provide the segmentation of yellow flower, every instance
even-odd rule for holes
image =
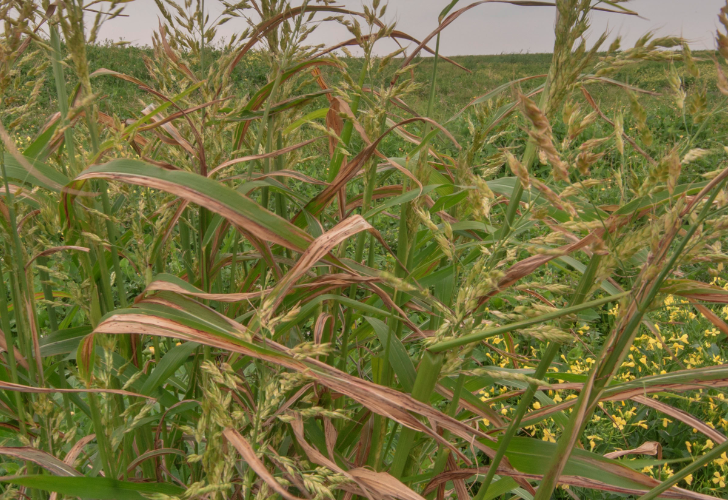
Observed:
[[[623,430],[627,422],[624,418],[615,415],[613,425],[614,427],[620,429],[618,430]]]
[[[709,439],[705,442],[704,449],[710,450],[713,449],[714,445],[713,441]]]
[[[534,409],[538,410],[539,408],[540,410],[541,406],[539,402],[534,402],[533,405]]]
[[[690,341],[688,341],[688,335],[686,334],[681,335],[683,336],[677,337],[673,337],[668,340],[673,341],[678,341],[682,342],[686,344]]]
[[[544,429],[544,435],[542,439],[544,441],[546,441],[554,443],[556,442],[555,438],[555,434],[551,433],[548,429]]]
[[[487,427],[490,426],[490,421],[486,418],[484,418],[481,420],[483,424]]]
[[[559,403],[563,401],[559,394],[556,394],[553,398],[554,402]]]
[[[603,441],[603,439],[595,435],[590,435],[592,436],[587,436],[589,440],[592,452],[596,445],[595,440],[602,441]]]
[[[728,457],[726,452],[722,453],[720,458],[715,460],[714,462],[718,465],[721,466],[728,464]]]
[[[692,474],[688,474],[683,480],[690,486],[692,484],[693,478]]]
[[[714,474],[714,479],[713,477],[712,481],[714,484],[719,485],[720,488],[724,488],[726,484],[725,481],[725,476],[721,475],[717,470]]]
[[[692,453],[692,446],[690,442],[688,441],[686,441],[685,444],[687,449],[689,453]]]
[[[662,424],[663,422],[663,427],[667,428],[668,424],[672,422],[672,420],[665,418],[663,418]]]
[[[646,425],[645,420],[642,420],[638,422],[630,425],[635,426],[637,426],[642,428],[646,430],[648,429],[648,425]]]

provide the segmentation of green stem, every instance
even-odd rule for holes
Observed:
[[[180,243],[182,248],[184,265],[187,276],[187,280],[190,284],[195,282],[195,274],[193,268],[193,259],[192,255],[194,252],[193,246],[190,237],[190,231],[188,225],[189,209],[186,209],[180,221],[179,226]],[[184,217],[186,213],[188,217]]]
[[[328,170],[328,182],[331,183],[335,179],[339,172],[342,163],[344,159],[344,155],[341,151],[337,151],[332,158]],[[347,120],[342,128],[341,139],[342,143],[346,148],[350,143],[351,138],[353,131],[353,120]],[[358,84],[360,89],[366,80],[367,70],[369,59],[365,57],[359,76]],[[356,116],[359,108],[361,97],[361,93],[357,93],[352,100],[351,107],[353,115]]]
[[[273,99],[277,96],[281,82],[283,71],[283,60],[277,68],[273,86],[266,102],[262,119],[261,119],[259,132],[257,137],[256,146],[253,154],[257,154],[261,144],[264,130],[267,132],[266,149],[267,154],[272,148],[272,125],[269,120],[271,107]],[[264,187],[261,191],[261,205],[267,209],[268,195],[268,188]],[[266,158],[263,165],[263,173],[269,173],[270,165],[270,159]],[[252,177],[253,162],[249,162],[248,177]]]
[[[511,196],[508,202],[504,222],[496,238],[502,241],[506,239],[512,231],[515,218],[524,191],[522,186],[520,180],[516,178]],[[539,108],[544,112],[549,104],[549,98],[550,88],[556,69],[556,61],[552,61],[550,69],[544,85],[539,104]],[[527,144],[522,161],[523,165],[529,172],[537,156],[537,149],[535,141],[531,140]]]
[[[428,348],[430,352],[439,353],[457,347],[471,343],[480,341],[491,337],[555,319],[560,317],[603,305],[608,303],[617,301],[624,297],[628,296],[631,292],[624,292],[617,294],[576,305],[560,309],[556,311],[525,320],[478,332],[438,343]]]
[[[75,147],[73,136],[73,128],[67,126],[67,119],[69,107],[64,71],[62,63],[62,59],[60,39],[56,25],[51,25],[50,34],[50,38],[52,50],[52,60],[51,60],[57,95],[59,111],[61,115],[61,121],[60,126],[66,127],[64,131],[64,141],[68,158],[68,163],[71,168],[70,175],[64,163],[63,165],[64,171],[67,176],[77,175],[78,171],[76,166]]]
[[[460,399],[464,384],[465,376],[461,373],[458,377],[453,393],[453,397],[447,412],[448,416],[455,418],[457,414]],[[450,449],[444,446],[440,446],[436,460],[432,470],[432,477],[436,477],[444,471],[450,453]],[[443,434],[443,439],[448,439],[450,435],[450,432],[446,430]],[[436,494],[436,490],[426,497],[431,500]]]
[[[34,351],[36,343],[33,338],[35,334],[30,326],[30,321],[33,325],[38,325],[32,292],[29,288],[23,255],[23,250],[17,227],[13,193],[10,189],[4,159],[4,151],[0,146],[0,162],[6,195],[6,202],[10,224],[10,230],[12,234],[12,254],[16,268],[18,295],[14,301],[16,323],[19,339],[24,331],[26,337],[21,345],[25,344],[26,348],[23,354],[28,362],[31,379],[35,379],[39,387],[44,387],[42,373],[37,373],[36,360],[37,355]],[[24,325],[21,330],[20,324]]]
[[[418,401],[428,403],[439,377],[445,355],[433,353],[426,351],[418,367],[416,380],[412,393],[412,397]],[[389,473],[396,478],[401,478],[406,466],[414,440],[417,431],[409,428],[403,428],[400,435],[395,454]]]
[[[46,301],[53,302],[53,298],[52,289],[49,283],[49,276],[47,271],[39,269],[39,275],[41,282],[41,287]],[[51,304],[47,304],[46,308],[49,320],[50,331],[55,332],[58,328],[58,323],[55,309]],[[39,257],[37,260],[39,265],[47,267],[48,261],[47,257]]]
[[[420,363],[411,396],[422,402],[427,402],[438,379],[444,356],[426,351]],[[397,251],[398,258],[406,267],[398,266],[394,275],[399,278],[404,278],[409,268],[409,261],[411,257],[409,220],[411,211],[411,202],[401,204]],[[402,428],[390,472],[396,479],[401,477],[405,469],[415,437],[415,431],[408,428]],[[427,110],[427,116],[431,115],[434,105],[434,101],[440,38],[438,33],[435,54],[434,67],[430,82],[431,86]],[[425,123],[424,130],[422,136],[423,140],[418,157],[418,170],[425,171],[428,153],[426,138],[429,132],[429,123]],[[389,341],[385,347],[385,375],[384,380],[386,385],[390,385],[393,378],[388,356]],[[395,335],[400,338],[403,326],[402,322],[397,319],[392,319],[389,323],[389,335]],[[406,293],[395,290],[393,299],[396,304],[401,306],[409,297]],[[403,193],[408,187],[406,178],[403,182]]]
[[[108,239],[111,246],[110,250],[115,276],[115,283],[119,300],[120,308],[126,308],[128,304],[126,296],[125,281],[123,278],[118,250],[118,234],[116,226],[110,218],[112,211],[110,204],[108,193],[108,185],[105,181],[100,184],[101,196],[103,212],[108,216],[105,222],[106,226]]]
[[[18,378],[14,347],[15,343],[11,329],[10,320],[10,313],[8,309],[7,298],[7,291],[4,279],[4,273],[0,272],[0,306],[1,320],[7,348],[7,357],[11,375],[11,381],[18,385]],[[27,436],[25,422],[24,399],[23,394],[17,391],[13,391],[13,393],[17,408],[19,426],[22,435]]]
[[[112,478],[116,477],[116,471],[111,460],[112,455],[110,445],[102,419],[97,395],[89,392],[88,397],[90,409],[98,446],[99,454],[106,472],[106,477]]]
[[[288,219],[288,212],[285,195],[278,191],[275,196],[275,208],[276,214],[285,219]],[[279,171],[283,169],[283,163],[284,155],[279,155],[275,160],[275,170]],[[283,144],[282,131],[279,130],[277,136],[277,143],[276,148],[279,150],[283,148]],[[285,186],[287,184],[284,177],[281,181]]]

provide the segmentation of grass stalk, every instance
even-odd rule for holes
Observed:
[[[599,395],[611,378],[610,373],[622,361],[625,344],[632,338],[639,327],[646,312],[659,292],[662,284],[667,277],[672,272],[676,262],[683,254],[688,244],[709,213],[713,202],[727,181],[723,180],[714,188],[696,221],[691,225],[668,261],[662,267],[643,300],[638,304],[637,309],[625,326],[615,345],[607,353],[605,362],[595,365],[588,381],[578,398],[567,425],[561,437],[557,442],[557,447],[552,465],[538,488],[535,500],[548,500],[551,496],[560,475],[570,455],[576,439],[581,433],[586,422],[596,406]]]
[[[438,353],[443,352],[451,349],[457,347],[480,341],[488,338],[549,321],[565,316],[613,302],[617,301],[629,295],[630,291],[617,294],[568,307],[532,318],[484,330],[467,335],[440,342],[428,348],[429,352]]]
[[[539,387],[536,383],[530,383],[520,399],[514,415],[505,433],[498,443],[496,454],[490,462],[488,471],[474,500],[483,500],[513,437],[520,428],[522,419],[528,410]],[[597,270],[602,259],[601,255],[593,254],[570,302],[571,307],[579,305],[583,303],[593,283]],[[552,341],[548,345],[540,360],[533,376],[534,379],[542,380],[545,376],[549,367],[560,351],[561,343]]]
[[[15,356],[15,340],[11,330],[10,319],[10,313],[8,309],[7,296],[4,273],[0,271],[0,319],[7,347],[7,357],[12,383],[19,384],[17,369],[17,362]],[[25,399],[24,394],[14,390],[13,395],[16,404],[18,416],[18,423],[22,435],[27,436],[25,409]]]

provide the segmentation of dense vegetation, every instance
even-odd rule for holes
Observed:
[[[439,28],[421,43],[386,23],[386,6],[373,0],[356,13],[323,1],[250,0],[228,5],[222,18],[209,20],[203,2],[158,1],[162,23],[151,48],[121,47],[96,41],[99,26],[120,14],[123,2],[5,0],[0,7],[1,224],[0,337],[0,498],[195,499],[375,499],[724,498],[727,494],[728,262],[728,172],[724,139],[728,90],[728,4],[719,15],[718,52],[692,54],[681,38],[645,36],[631,49],[587,31],[594,7],[632,16],[621,1],[510,2],[556,13],[554,54],[442,58],[438,42],[470,8],[488,9],[487,2],[443,5]],[[306,46],[306,35],[331,23],[347,25],[352,38],[333,48]],[[220,22],[242,26],[239,37],[213,46]],[[398,37],[406,48],[384,57],[375,56],[378,41]],[[356,44],[364,57],[352,58],[345,48]]]

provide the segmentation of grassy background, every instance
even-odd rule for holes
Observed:
[[[440,63],[434,117],[439,123],[447,120],[474,98],[512,80],[526,76],[544,74],[548,71],[551,54],[504,54],[481,56],[458,56],[451,58],[471,72],[464,71],[444,62]],[[643,103],[657,132],[665,132],[679,135],[680,125],[662,127],[660,122],[661,108],[672,104],[667,76],[667,65],[659,62],[645,62],[638,66],[628,67],[614,74],[612,78],[661,95],[643,99]],[[149,74],[142,58],[152,56],[152,49],[145,47],[122,47],[101,44],[87,47],[91,69],[105,68],[126,74],[147,82]],[[141,109],[146,96],[132,84],[109,78],[100,78],[93,83],[102,97],[101,110],[109,114],[117,114],[121,119],[132,118],[129,112]],[[262,58],[255,58],[255,63],[246,58],[235,68],[235,86],[244,94],[253,91],[266,81],[269,68]],[[720,95],[715,84],[716,78],[712,52],[695,52],[697,64],[701,71],[700,85],[706,85],[709,105],[717,103]],[[630,105],[625,93],[609,85],[597,83],[589,85],[590,91],[607,112]],[[408,104],[418,112],[423,112],[426,107],[429,90],[425,85],[432,72],[432,58],[420,58],[415,76],[423,85]],[[50,67],[40,103],[51,109],[56,110],[55,93]],[[355,74],[361,62],[356,59],[344,59]],[[683,80],[687,91],[697,82],[695,78],[687,75]],[[338,77],[329,70],[327,77],[335,84]],[[454,132],[462,119],[455,122]],[[212,57],[219,57],[219,53],[212,52]],[[69,84],[76,84],[69,75]],[[714,129],[718,128],[719,122],[715,122]],[[45,118],[41,114],[38,123]]]

